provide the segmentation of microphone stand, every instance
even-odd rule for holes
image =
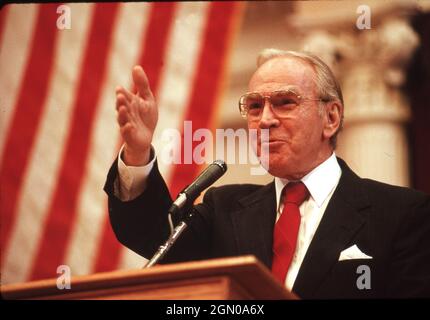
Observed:
[[[188,226],[190,220],[195,214],[196,210],[194,206],[184,219],[174,228],[166,242],[164,244],[160,245],[157,251],[149,261],[145,265],[143,268],[147,268],[151,267],[160,261],[170,249],[182,233]]]

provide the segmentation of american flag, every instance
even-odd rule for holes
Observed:
[[[159,122],[156,134],[167,128],[182,130],[184,120],[193,120],[193,130],[200,128],[214,128],[219,97],[222,92],[227,59],[243,5],[235,2],[155,2],[151,3],[78,3],[65,4],[70,10],[70,28],[58,28],[58,20],[65,17],[58,9],[61,4],[13,4],[3,7],[0,14],[0,185],[1,233],[1,280],[3,284],[55,277],[58,265],[69,265],[72,275],[87,274],[124,268],[139,268],[145,261],[118,243],[110,227],[107,211],[107,198],[102,189],[109,168],[116,156],[121,144],[115,109],[115,86],[122,85],[132,89],[131,72],[133,65],[140,64],[145,69],[159,106]],[[200,169],[197,164],[168,165],[160,162],[161,171],[174,195],[194,178]],[[154,140],[155,149],[160,148],[162,142]]]

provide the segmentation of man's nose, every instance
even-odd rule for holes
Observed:
[[[268,128],[275,127],[279,125],[279,120],[275,114],[274,113],[271,107],[270,103],[271,102],[266,99],[259,123],[259,127],[262,128]]]

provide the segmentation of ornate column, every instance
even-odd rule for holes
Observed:
[[[410,111],[407,99],[402,93],[400,88],[404,81],[404,69],[418,43],[418,38],[405,19],[396,18],[385,21],[375,31],[363,33],[355,40],[358,48],[348,62],[350,68],[342,80],[345,93],[345,129],[339,140],[339,152],[354,168],[360,175],[393,184],[405,186],[409,186],[409,152],[406,131],[406,126],[410,116]]]
[[[321,28],[314,25],[309,29],[301,27],[306,32],[303,41],[303,48],[315,53],[323,58],[333,69],[340,80],[345,102],[345,120],[343,132],[339,136],[337,154],[346,160],[351,167],[362,177],[367,177],[392,184],[405,186],[409,186],[409,155],[406,128],[410,113],[408,102],[400,89],[405,79],[405,69],[414,51],[419,43],[418,37],[408,23],[408,13],[412,10],[403,6],[399,8],[379,8],[372,18],[371,29],[360,30],[350,23],[345,22],[345,17],[340,18],[338,26],[332,19]]]

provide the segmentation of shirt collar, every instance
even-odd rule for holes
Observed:
[[[339,165],[334,152],[333,152],[331,156],[301,179],[309,191],[310,195],[318,206],[320,208],[328,196],[337,185],[341,175],[341,169]],[[275,185],[277,204],[277,208],[279,208],[281,194],[284,187],[289,181],[275,176]]]

